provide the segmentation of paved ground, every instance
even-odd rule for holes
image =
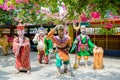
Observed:
[[[31,74],[22,73],[16,74],[15,75],[16,71],[16,70],[14,66],[15,62],[14,54],[12,53],[8,54],[10,55],[4,56],[2,55],[1,50],[0,48],[0,80],[120,80],[120,58],[110,57],[104,57],[104,66],[105,66],[103,70],[94,70],[92,66],[93,58],[91,55],[89,59],[89,64],[88,68],[85,68],[84,65],[80,65],[82,66],[78,69],[73,70],[74,75],[76,76],[72,77],[71,77],[70,73],[59,75],[61,76],[56,75],[56,70],[57,70],[55,66],[55,59],[53,55],[50,62],[51,63],[47,65],[43,64],[39,64],[37,61],[37,52],[31,52]],[[71,61],[72,67],[74,63],[74,56],[75,58],[74,54],[72,54],[70,55]],[[84,64],[84,62],[82,59],[81,64]],[[63,71],[63,66],[62,69]]]

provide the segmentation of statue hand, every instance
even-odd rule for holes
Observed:
[[[49,49],[50,54],[52,51],[53,53],[53,49]]]
[[[98,48],[96,45],[93,47],[97,49]]]
[[[34,44],[38,43],[35,41],[37,40],[32,39],[34,40],[32,40]]]
[[[60,27],[58,25],[54,27],[54,30],[56,30]]]

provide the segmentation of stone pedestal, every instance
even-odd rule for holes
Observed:
[[[103,69],[103,49],[100,47],[96,48],[94,48],[93,51],[94,57],[94,61],[93,68],[96,69]]]

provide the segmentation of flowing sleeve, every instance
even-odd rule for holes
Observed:
[[[71,41],[72,43],[71,37],[69,37],[68,44],[70,48],[72,46]]]
[[[53,45],[51,40],[49,38],[48,43],[49,49],[53,49]]]
[[[25,37],[25,40],[23,44],[22,45],[23,48],[21,49],[23,49],[21,53],[22,53],[22,57],[29,57],[30,55],[30,43],[29,38]]]
[[[48,55],[50,53],[48,51],[47,40],[48,39],[44,38],[44,42],[45,48],[45,54]]]
[[[93,44],[91,40],[90,41],[90,37],[88,40],[88,44],[90,52],[93,53],[93,49],[95,45],[96,44]]]
[[[45,37],[44,41],[45,45],[45,52],[47,56],[49,54],[49,50],[52,49],[53,49],[52,41],[50,39],[46,39]]]
[[[77,46],[78,41],[77,37],[74,42],[70,51],[70,53],[73,53],[75,50]]]
[[[14,38],[13,43],[13,53],[15,53],[16,54],[19,50],[19,46],[20,48],[18,41],[17,43],[17,38]]]
[[[38,43],[38,38],[39,34],[37,33],[33,39],[32,41],[36,44]]]
[[[29,38],[25,38],[25,42],[23,43],[23,47],[24,47],[26,51],[30,51],[30,43]]]
[[[49,39],[53,40],[55,31],[53,28],[48,34],[46,38]]]
[[[54,36],[55,30],[53,28],[48,34],[46,37],[46,39],[48,39],[53,40],[51,41],[58,45],[59,43],[60,42],[56,40],[56,36]]]

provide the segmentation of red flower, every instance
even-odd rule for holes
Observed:
[[[109,23],[107,24],[106,24],[105,28],[107,29],[111,29],[113,26],[113,24]]]
[[[22,0],[16,0],[17,5],[18,4],[22,3]]]
[[[29,4],[29,0],[24,0],[24,3]]]
[[[86,17],[85,13],[82,13],[80,17],[82,22],[86,22],[87,21],[87,17]]]
[[[3,10],[7,10],[8,12],[8,7],[6,3],[4,3],[3,8]]]
[[[16,21],[20,20],[16,17],[13,19]]]
[[[92,12],[91,14],[92,18],[97,19],[101,18],[100,17],[100,13],[98,12]]]
[[[10,10],[15,10],[15,7],[12,3],[9,7]]]
[[[77,20],[72,21],[75,23],[80,22]]]
[[[113,18],[115,19],[119,19],[119,16],[114,16]]]

